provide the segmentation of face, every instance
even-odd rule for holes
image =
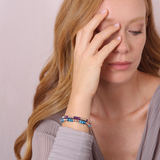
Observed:
[[[141,58],[146,39],[146,25],[145,20],[146,10],[145,1],[143,0],[104,0],[101,5],[98,11],[99,12],[105,9],[106,7],[109,11],[109,16],[103,21],[102,22],[97,29],[98,33],[99,32],[103,30],[109,26],[118,23],[120,23],[121,27],[120,30],[115,33],[108,39],[103,43],[102,47],[107,44],[112,40],[116,38],[120,35],[122,39],[121,43],[114,49],[104,61],[101,71],[101,79],[102,79],[110,83],[124,83],[130,80],[137,71]],[[118,65],[112,65],[110,64],[118,61],[122,62],[126,61],[130,61],[130,65]]]

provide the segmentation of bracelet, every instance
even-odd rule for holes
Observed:
[[[82,124],[86,124],[90,129],[91,127],[91,123],[87,120],[89,119],[85,119],[80,117],[75,116],[71,116],[65,115],[64,117],[63,115],[61,121],[62,123],[66,121],[71,122],[77,122]]]

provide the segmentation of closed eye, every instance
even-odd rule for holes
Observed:
[[[143,33],[140,31],[129,31],[134,34],[132,35],[137,35]]]

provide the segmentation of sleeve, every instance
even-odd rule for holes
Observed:
[[[46,120],[40,124],[35,131],[33,136],[32,143],[32,160],[67,160],[65,159],[74,160],[80,160],[78,159],[85,160],[90,160],[92,156],[91,157],[92,151],[93,135],[91,135],[87,133],[79,131],[66,127],[62,127],[56,122],[52,120]]]

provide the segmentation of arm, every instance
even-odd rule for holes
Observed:
[[[92,152],[92,150],[93,136],[88,134],[84,132],[79,131],[66,127],[62,127],[56,122],[52,120],[45,120],[38,126],[34,133],[34,135],[32,141],[32,160],[64,160],[68,159],[71,160],[75,160],[80,158],[82,160],[92,160],[91,156]]]
[[[57,137],[55,138],[55,142],[53,146],[48,160],[56,160],[54,159],[64,160],[68,159],[69,160],[80,160],[78,159],[85,160],[90,160],[91,152],[92,150],[93,136],[90,135],[84,132],[79,131],[66,127],[59,127],[59,131],[57,133]]]
[[[92,19],[88,24],[77,33],[75,50],[74,55],[74,66],[73,77],[72,90],[67,109],[64,115],[78,116],[83,118],[90,119],[90,112],[92,99],[96,92],[99,82],[101,67],[104,60],[115,47],[120,43],[120,38],[112,40],[109,44],[105,45],[101,50],[98,50],[106,39],[114,33],[120,29],[120,27],[112,26],[108,27],[99,33],[92,39],[93,35],[93,31],[97,28],[103,19],[107,17],[108,13],[104,11],[96,15]],[[86,160],[92,160],[91,155],[91,146],[93,141],[93,137],[88,134],[89,130],[87,126],[80,124],[76,122],[64,122],[60,128],[60,125],[58,130],[49,135],[54,137],[52,140],[46,139],[47,133],[41,137],[36,140],[36,132],[33,141],[33,158],[36,158],[32,160],[46,160],[49,155],[48,160],[67,160],[65,159],[74,160],[79,160],[77,159]],[[52,130],[55,126],[52,126],[48,131]],[[35,159],[38,157],[39,155],[39,159]],[[51,148],[50,146],[54,146]]]
[[[100,32],[96,30],[103,20],[108,16],[109,12],[106,9],[98,13],[82,28],[77,32],[76,38],[76,42],[74,52],[74,59],[73,76],[71,96],[70,97],[68,106],[65,115],[68,115],[81,117],[90,120],[90,113],[92,100],[97,90],[99,83],[101,71],[101,67],[102,67],[104,61],[107,57],[116,47],[120,43],[121,39],[121,37],[120,36],[103,46],[104,41],[120,29],[120,25],[118,25],[110,26],[101,31]],[[64,122],[61,127],[69,127],[76,130],[81,131],[88,133],[89,131],[88,127],[75,122],[69,123],[71,122]]]

